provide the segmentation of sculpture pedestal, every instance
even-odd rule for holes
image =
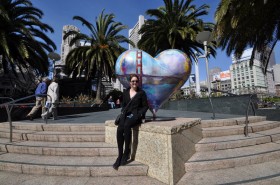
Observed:
[[[132,153],[131,157],[137,161],[149,166],[148,175],[161,181],[167,184],[176,184],[185,173],[185,163],[195,152],[195,145],[202,137],[202,132],[200,124],[201,120],[197,118],[176,118],[175,120],[169,121],[164,121],[148,122],[140,126],[133,129],[132,149]],[[105,142],[117,145],[116,140],[116,130],[117,128],[114,124],[114,120],[105,121]]]
[[[149,122],[154,121],[154,122],[163,121],[172,121],[177,119],[174,117],[160,117],[146,116],[145,118],[145,122]]]

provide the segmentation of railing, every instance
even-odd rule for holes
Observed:
[[[216,92],[219,92],[227,94],[232,96],[236,96],[236,94],[231,93],[227,91],[224,91],[215,89],[211,89],[211,92],[208,96],[209,101],[211,106],[213,116],[211,118],[214,120],[216,118],[214,109],[213,104],[211,98],[212,94]]]
[[[255,117],[256,115],[256,113],[255,108],[253,104],[252,99],[253,95],[254,95],[256,94],[251,94],[249,97],[249,101],[247,107],[246,113],[246,117],[244,130],[244,134],[247,138],[248,136],[248,126],[249,122],[248,120],[249,108],[251,104],[251,106]]]
[[[14,106],[29,105],[34,105],[34,103],[19,103],[19,104],[16,102],[22,101],[27,99],[32,98],[36,96],[41,96],[46,97],[47,95],[50,99],[52,103],[52,99],[51,96],[50,96],[46,94],[40,94],[36,95],[33,95],[18,99],[15,100],[11,98],[7,97],[0,97],[0,99],[3,99],[12,100],[5,103],[0,104],[0,107],[3,106],[5,107],[7,113],[8,119],[10,130],[10,142],[12,142],[12,123],[11,112]],[[49,113],[49,109],[47,107],[47,114]],[[44,119],[46,124],[47,124],[47,119]]]
[[[5,104],[0,104],[0,108],[2,105],[5,107],[7,113],[9,125],[10,131],[10,142],[12,142],[12,124],[11,115],[11,111],[13,107],[13,105],[12,105],[10,110],[9,105],[8,103],[3,103]],[[10,102],[14,101],[14,99],[7,97],[0,97],[0,99],[4,99],[11,100]]]
[[[249,134],[248,133],[248,132],[249,127],[248,129],[249,120],[248,122],[249,112],[249,108],[251,105],[253,112],[254,116],[256,116],[256,113],[255,108],[253,104],[252,97],[256,94],[251,94],[249,97],[249,99],[246,111],[245,125],[244,130],[244,134],[247,138]],[[212,92],[208,95],[210,96],[208,96],[212,111],[213,114],[212,119],[215,119],[215,113],[213,105],[211,98],[211,95],[216,92],[226,93],[227,94],[232,96],[236,96],[238,95],[229,92],[215,89],[212,89]]]

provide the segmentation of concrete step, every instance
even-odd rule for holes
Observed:
[[[13,123],[13,128],[19,130],[23,130],[42,131],[56,131],[73,132],[71,131],[77,132],[81,132],[86,131],[84,132],[95,131],[104,131],[105,129],[105,128],[104,124],[61,124],[50,124],[32,123]],[[5,129],[9,129],[9,123],[0,123],[0,131],[3,127]]]
[[[100,142],[104,142],[105,140],[105,135],[104,131],[95,131],[89,132],[91,131],[85,132],[86,131],[80,132],[73,132],[75,131],[69,132],[65,131],[67,132],[61,131],[63,132],[47,131],[38,131],[24,130],[20,130],[14,129],[13,132],[13,139],[18,140],[27,140],[38,141],[42,141],[71,142],[94,142],[92,141]],[[0,128],[0,138],[9,138],[10,136],[9,129]]]
[[[25,140],[38,141],[42,141],[61,142],[105,142],[105,134],[103,131],[97,132],[99,131],[93,132],[60,132],[42,131],[44,132],[29,133],[25,134]]]
[[[246,117],[241,117],[239,118],[222,119],[214,120],[202,120],[201,123],[201,127],[203,128],[216,127],[231,126],[236,125],[240,125],[245,124]],[[249,116],[248,119],[249,123],[254,123],[267,120],[265,116]]]
[[[8,139],[0,139],[0,151],[4,152],[13,153],[30,154],[39,155],[62,156],[115,156],[118,154],[117,147],[107,143],[101,142],[45,142],[35,141],[37,142],[31,141],[21,141],[10,143]]]
[[[278,159],[280,158],[280,141],[277,142],[251,146],[239,148],[223,150],[203,152],[196,152],[185,164],[185,168],[186,172],[196,171],[213,170],[223,169],[255,164],[266,162]]]
[[[37,131],[25,130],[18,130],[14,129],[12,133],[12,136],[13,140],[24,140],[24,135],[27,133],[32,133]],[[5,128],[1,128],[0,131],[0,138],[10,138],[10,130]]]
[[[245,125],[236,125],[232,126],[217,127],[203,128],[202,130],[203,138],[210,137],[215,137],[231,135],[240,135],[244,134],[244,129]],[[259,122],[248,124],[248,131],[249,133],[253,133],[266,130],[272,129],[280,126],[280,122],[278,121],[262,121],[260,122]]]
[[[238,184],[269,185],[276,185],[280,184],[280,159],[275,160],[259,164],[249,165],[232,168],[218,170],[214,170],[195,172],[190,172],[185,174],[176,185],[184,185],[188,184],[195,185],[201,185],[232,184]]]
[[[197,152],[201,151],[205,151],[222,150],[235,148],[244,147],[248,146],[261,144],[265,143],[274,142],[280,140],[280,127],[276,127],[276,128],[249,134],[249,137],[245,137],[244,135],[235,135],[216,137],[211,137],[203,138],[197,143],[195,147]]]
[[[144,185],[167,185],[151,177],[145,176],[128,176],[106,177],[69,177],[69,175],[66,179],[64,176],[51,176],[41,175],[23,174],[8,172],[1,171],[0,176],[0,180],[1,184],[6,185],[139,185],[139,183],[143,184]]]
[[[148,166],[142,164],[134,161],[124,166],[120,166],[118,170],[114,170],[111,165],[116,161],[116,157],[85,157],[77,156],[79,157],[57,156],[51,156],[29,155],[24,154],[2,153],[0,156],[0,170],[27,174],[51,175],[62,176],[89,176],[98,177],[121,176],[146,176],[147,174]]]

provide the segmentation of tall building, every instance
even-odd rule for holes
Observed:
[[[269,95],[274,96],[276,93],[275,82],[273,78],[273,70],[271,67],[269,70],[268,68],[266,74],[267,88],[268,88],[267,91]]]
[[[239,58],[241,59],[236,59],[233,54],[232,57],[232,63],[240,62],[250,60],[252,54],[253,48],[251,48],[244,50],[244,51],[241,57]],[[267,68],[269,69],[273,67],[276,63],[274,51],[272,51],[269,61]],[[261,61],[261,54],[259,53],[255,53],[255,55],[254,60]],[[271,49],[269,48],[267,48],[266,52],[270,52]],[[261,64],[260,66],[263,67],[265,67]]]
[[[279,96],[280,96],[280,64],[277,64],[273,66],[273,72],[275,85],[276,91],[276,95]]]
[[[65,40],[63,39],[64,35],[70,31],[75,31],[79,32],[79,29],[76,27],[72,25],[67,25],[63,26],[62,38],[61,51],[61,61],[60,65],[65,65],[65,60],[69,52],[73,49],[80,46],[80,41],[77,41],[74,45],[70,46],[70,42],[71,40],[74,36],[72,35],[70,36],[66,39]]]
[[[266,94],[271,94],[275,93],[275,88],[274,91],[272,87],[273,85],[272,72],[271,70],[267,70],[266,76],[263,72],[263,66],[259,59],[260,54],[256,52],[256,55],[254,59],[254,62],[252,67],[250,67],[250,60],[252,53],[252,48],[251,48],[244,51],[240,59],[237,60],[236,58],[232,57],[232,64],[230,67],[232,92],[236,94],[245,94],[249,93]],[[275,61],[274,52],[272,52],[271,59],[269,62],[268,66],[271,66]]]
[[[275,85],[280,85],[280,64],[277,64],[273,66],[273,70],[274,76]]]
[[[138,21],[132,29],[129,29],[129,31],[128,36],[130,40],[134,42],[135,46],[134,48],[133,46],[129,44],[129,49],[132,49],[137,48],[137,44],[140,39],[141,39],[141,35],[138,34],[138,32],[144,23],[144,16],[140,15],[138,19]],[[116,80],[112,85],[114,86],[112,87],[121,91],[125,90],[124,89],[123,85],[122,85],[118,79],[116,79]]]
[[[231,71],[228,70],[224,71],[217,73],[214,75],[213,74],[212,84],[212,88],[218,90],[224,91],[227,92],[231,92],[231,77],[230,72]],[[219,95],[224,94],[222,93],[218,93]],[[227,95],[226,93],[223,95]]]
[[[222,72],[221,68],[217,67],[210,69],[209,72],[209,77],[210,83],[213,81],[215,81],[215,76],[219,75],[220,73],[221,72]]]
[[[140,15],[138,19],[138,21],[132,29],[129,29],[129,39],[134,42],[135,46],[134,48],[133,46],[129,44],[129,49],[137,48],[137,44],[140,39],[141,39],[141,35],[138,34],[138,32],[144,23],[145,21],[144,16]]]

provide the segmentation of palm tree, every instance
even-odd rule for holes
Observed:
[[[114,21],[114,14],[104,14],[104,9],[97,19],[96,18],[95,26],[83,18],[79,16],[74,16],[73,19],[79,21],[88,28],[91,34],[89,35],[75,31],[70,31],[64,35],[64,39],[68,38],[70,35],[74,36],[70,43],[71,46],[78,41],[84,41],[85,44],[70,51],[66,58],[66,68],[69,75],[71,74],[73,78],[80,76],[82,72],[85,72],[86,78],[89,80],[97,75],[98,77],[98,82],[96,100],[100,102],[101,90],[101,77],[108,76],[110,80],[114,72],[115,63],[118,57],[125,49],[119,44],[126,42],[134,45],[129,39],[119,34],[120,31],[127,28],[126,26],[122,25],[122,23]]]
[[[138,43],[138,47],[143,50],[154,56],[158,54],[162,51],[168,49],[178,49],[183,51],[189,56],[194,59],[196,52],[202,54],[203,44],[196,42],[196,37],[199,31],[211,31],[215,25],[211,23],[204,23],[200,17],[208,14],[207,9],[210,7],[205,4],[197,8],[195,5],[192,5],[193,0],[164,0],[165,6],[154,9],[147,10],[146,14],[147,14],[151,17],[155,17],[155,19],[149,19],[145,21],[144,25],[140,28],[139,34],[142,34],[140,41]],[[210,47],[212,56],[215,56],[215,51],[213,47]]]
[[[232,53],[238,58],[240,58],[244,50],[248,47],[253,47],[253,52],[250,61],[251,66],[256,53],[261,53],[260,59],[263,64],[264,68],[263,68],[265,73],[266,71],[270,55],[276,43],[280,38],[280,1],[276,1],[270,0],[266,1],[260,0],[248,0],[244,1],[234,0],[221,0],[216,11],[215,16],[216,21],[215,34],[219,41],[219,46],[224,50],[225,48],[228,55]]]
[[[49,63],[48,62],[47,51],[50,52],[57,48],[54,43],[46,36],[44,32],[53,32],[53,29],[49,25],[45,24],[40,21],[43,15],[42,11],[34,7],[29,0],[1,0],[0,3],[0,57],[2,54],[2,66],[5,73],[9,73],[10,69],[17,76],[16,68],[23,73],[23,69],[27,69],[30,67],[36,70],[36,72],[43,75],[47,75]]]

